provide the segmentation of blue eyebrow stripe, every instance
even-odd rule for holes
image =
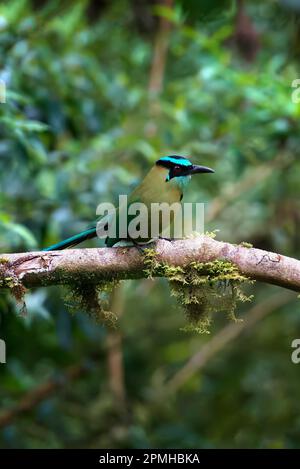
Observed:
[[[179,165],[180,166],[191,166],[192,164],[188,159],[182,158],[177,158],[170,156],[161,157],[159,161],[163,161],[168,162]]]

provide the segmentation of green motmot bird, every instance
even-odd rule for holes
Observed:
[[[148,209],[149,218],[151,212],[150,208],[152,203],[160,204],[165,203],[171,205],[182,200],[184,190],[191,178],[191,175],[202,173],[214,173],[214,170],[205,166],[193,165],[190,160],[182,156],[174,155],[169,156],[165,156],[156,161],[154,165],[142,181],[130,195],[128,198],[128,206],[133,203],[143,203]],[[97,237],[97,221],[94,226],[78,234],[64,240],[45,249],[43,251],[59,250],[74,246],[86,240]],[[132,240],[128,234],[126,238],[119,236],[118,230],[115,237],[107,237],[105,241],[107,247],[111,247],[120,241],[132,241],[136,244],[149,241],[149,238],[143,239]],[[119,212],[116,210],[116,217],[119,218]],[[132,218],[128,216],[128,224]],[[104,224],[107,217],[103,217]]]

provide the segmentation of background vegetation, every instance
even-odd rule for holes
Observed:
[[[194,161],[216,169],[214,178],[198,177],[192,183],[185,200],[207,202],[206,230],[219,230],[218,238],[235,243],[246,241],[260,247],[296,257],[300,254],[300,213],[299,192],[300,166],[299,105],[292,102],[292,81],[299,77],[300,6],[298,1],[249,2],[168,0],[162,2],[130,0],[102,1],[45,1],[13,0],[0,3],[0,77],[7,85],[7,102],[0,105],[0,252],[19,252],[43,247],[85,228],[94,218],[99,201],[116,200],[119,193],[128,193],[159,156],[171,153],[191,155]],[[24,317],[8,294],[0,293],[0,336],[7,343],[7,363],[0,365],[1,447],[48,448],[90,447],[199,447],[299,447],[300,431],[299,368],[290,361],[291,342],[300,335],[299,301],[295,295],[286,295],[283,290],[260,284],[250,287],[255,299],[239,308],[238,317],[259,316],[254,327],[245,326],[243,332],[223,345],[224,328],[233,327],[224,314],[215,315],[210,336],[180,331],[186,320],[162,280],[126,281],[113,300],[115,309],[122,312],[118,333],[109,333],[81,312],[69,314],[60,288],[39,289],[26,295],[28,314]],[[210,354],[187,379],[171,379],[199,349]]]

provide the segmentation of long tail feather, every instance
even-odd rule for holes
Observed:
[[[50,246],[42,250],[44,251],[61,250],[69,247],[74,246],[88,239],[90,239],[96,237],[96,228],[92,228],[78,234],[64,240],[60,242]]]

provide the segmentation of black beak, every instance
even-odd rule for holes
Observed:
[[[216,172],[212,169],[208,167],[204,166],[193,165],[192,169],[190,171],[189,169],[189,174],[204,173],[212,173]]]

